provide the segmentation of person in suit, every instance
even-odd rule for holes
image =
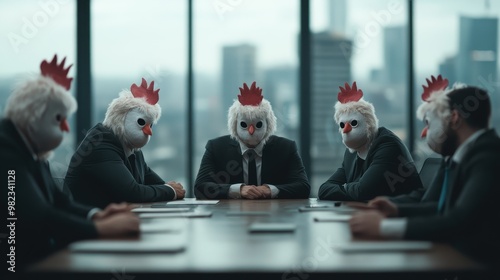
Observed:
[[[301,198],[308,198],[310,191],[310,185],[301,159],[294,141],[273,135],[276,129],[276,119],[269,101],[263,98],[262,91],[254,82],[249,89],[246,83],[240,90],[240,94],[229,109],[228,116],[228,128],[230,135],[223,136],[208,141],[195,182],[194,189],[195,196],[200,199],[214,199],[229,198],[240,199]]]
[[[131,206],[123,204],[113,204],[103,210],[71,201],[69,196],[57,188],[51,176],[47,160],[55,148],[62,142],[64,132],[70,131],[67,119],[76,109],[76,101],[68,91],[72,79],[65,77],[70,68],[64,69],[64,60],[58,66],[56,55],[50,64],[45,60],[41,65],[42,74],[24,82],[14,89],[6,104],[4,118],[0,120],[0,153],[2,157],[0,164],[0,171],[8,182],[2,193],[6,195],[3,199],[5,208],[2,212],[7,213],[9,227],[15,238],[0,242],[3,257],[5,252],[11,252],[7,259],[7,263],[13,272],[23,271],[27,265],[40,259],[74,241],[91,238],[116,236],[137,233],[139,229],[139,221],[136,215],[130,212]]]
[[[161,114],[161,109],[158,103],[159,97],[159,89],[155,90],[153,81],[148,88],[146,80],[142,79],[141,87],[133,84],[130,89],[122,91],[119,97],[114,99],[108,107],[104,121],[91,128],[73,155],[65,179],[65,185],[71,192],[75,200],[91,205],[102,207],[110,203],[128,202],[136,203],[174,200],[184,198],[185,190],[180,183],[173,181],[166,182],[151,169],[146,163],[141,148],[147,144],[152,134],[152,127],[158,120]]]
[[[378,122],[373,105],[362,99],[363,92],[357,88],[356,82],[354,82],[352,88],[345,82],[345,88],[340,87],[340,91],[338,95],[338,101],[335,106],[335,113],[334,117],[346,148],[342,165],[327,181],[319,187],[318,198],[324,200],[351,201],[367,201],[381,195],[392,196],[408,193],[422,186],[411,155],[398,136],[386,128],[378,126]]]
[[[447,90],[447,80],[433,78],[424,92],[423,97],[425,102],[418,109],[418,116],[427,123],[422,133],[431,149],[445,157],[446,162],[441,191],[437,203],[420,203],[410,207],[402,208],[390,202],[380,203],[377,210],[363,211],[354,215],[350,221],[350,227],[353,234],[358,237],[421,240],[447,242],[466,254],[478,260],[490,264],[499,262],[500,242],[498,238],[500,231],[496,221],[500,220],[500,213],[497,208],[497,200],[500,195],[500,190],[495,183],[499,180],[500,160],[500,139],[494,130],[489,128],[491,112],[490,98],[485,90],[473,86],[457,85]]]

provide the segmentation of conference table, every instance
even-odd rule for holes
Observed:
[[[350,213],[348,207],[332,201],[321,201],[314,199],[292,200],[220,200],[216,205],[192,205],[190,212],[198,213],[211,212],[211,217],[141,218],[141,224],[165,225],[165,231],[143,232],[138,236],[119,239],[128,242],[148,241],[178,246],[180,250],[164,253],[152,252],[77,252],[68,247],[33,265],[28,271],[28,277],[41,275],[56,279],[104,279],[111,280],[172,279],[200,278],[205,279],[292,279],[296,280],[315,279],[352,279],[366,276],[372,279],[422,279],[460,279],[479,275],[485,271],[482,266],[445,244],[433,243],[430,248],[421,250],[371,251],[349,251],[338,249],[346,245],[377,242],[382,243],[390,241],[358,240],[352,237],[347,221],[319,222],[314,219],[344,216]],[[255,223],[287,225],[293,228],[277,232],[249,232],[250,227]],[[329,210],[318,210],[317,205],[324,205]],[[306,210],[312,205],[314,211],[299,211],[299,207]],[[165,207],[187,207],[167,204]],[[151,204],[143,204],[142,208],[149,208]]]

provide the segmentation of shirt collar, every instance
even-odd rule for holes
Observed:
[[[262,141],[254,148],[250,148],[245,145],[245,144],[240,141],[238,141],[240,146],[242,156],[243,155],[244,155],[247,150],[253,149],[258,156],[261,157],[262,157],[263,150],[265,143],[264,145],[264,141]]]
[[[486,129],[480,129],[474,133],[469,137],[459,146],[455,152],[452,157],[452,161],[456,163],[460,163],[464,156],[477,139],[478,138],[484,133],[488,130]]]

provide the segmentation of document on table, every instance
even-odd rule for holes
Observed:
[[[225,214],[228,216],[269,216],[270,214],[270,212],[260,211],[229,211]]]
[[[295,231],[296,227],[296,225],[292,223],[254,223],[249,226],[249,231],[253,233],[276,233],[291,232]]]
[[[317,222],[348,222],[352,216],[350,215],[334,215],[336,216],[320,217],[314,217],[314,221]]]
[[[345,253],[368,252],[379,252],[402,251],[416,251],[429,250],[433,247],[431,242],[417,241],[377,241],[375,242],[361,241],[359,242],[352,242],[344,244],[337,244],[332,246],[333,248],[341,251]]]
[[[218,201],[220,200],[179,200],[175,201],[170,201],[166,203],[169,205],[214,205],[220,202]]]
[[[145,207],[147,208],[135,208],[131,210],[132,212],[137,213],[169,213],[184,212],[188,212],[192,210],[191,208],[149,208]]]
[[[181,231],[183,227],[181,225],[177,224],[154,222],[156,223],[141,223],[140,226],[140,232],[143,233],[166,232],[172,232]]]
[[[320,207],[322,208],[316,207],[311,208],[309,207],[300,207],[299,210],[301,212],[333,212],[349,214],[350,214],[355,212],[359,210],[349,207]]]
[[[139,218],[195,218],[210,217],[212,216],[212,212],[205,211],[201,211],[199,212],[191,212],[171,213],[147,213],[139,214]]]
[[[140,253],[168,253],[179,252],[185,249],[185,244],[170,244],[166,242],[152,241],[145,241],[141,240],[137,241],[102,240],[89,240],[87,241],[81,241],[70,244],[69,249],[75,252],[88,252],[111,253],[123,253],[127,252]]]

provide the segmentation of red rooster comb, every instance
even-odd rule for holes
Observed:
[[[345,88],[339,87],[340,91],[338,94],[338,100],[339,102],[344,104],[348,102],[355,102],[360,100],[363,95],[363,94],[362,90],[358,90],[357,87],[356,82],[354,81],[351,89],[350,85],[346,82],[345,84]]]
[[[132,93],[135,98],[140,98],[144,97],[145,98],[147,103],[154,105],[158,102],[159,98],[159,94],[158,94],[160,89],[154,90],[154,81],[152,81],[148,88],[146,80],[142,78],[141,86],[140,87],[135,84],[136,83],[132,84],[132,85],[130,89]]]
[[[67,75],[69,71],[72,66],[72,64],[66,69],[64,69],[64,63],[65,65],[66,56],[62,61],[60,65],[57,64],[57,55],[54,55],[53,60],[49,63],[45,60],[41,63],[40,67],[42,75],[43,76],[51,78],[55,82],[63,87],[67,90],[69,90],[72,82],[73,78],[68,78]]]
[[[435,92],[443,90],[447,87],[449,83],[448,79],[443,79],[441,75],[438,75],[437,79],[433,76],[431,74],[431,81],[428,80],[430,79],[426,79],[427,83],[427,88],[425,85],[421,85],[423,86],[422,100],[428,102],[429,99],[431,95]]]
[[[262,92],[262,88],[256,87],[256,82],[254,81],[249,89],[246,83],[243,84],[243,88],[239,87],[240,93],[240,95],[238,95],[238,99],[241,104],[244,105],[258,106],[261,102],[263,98]]]

